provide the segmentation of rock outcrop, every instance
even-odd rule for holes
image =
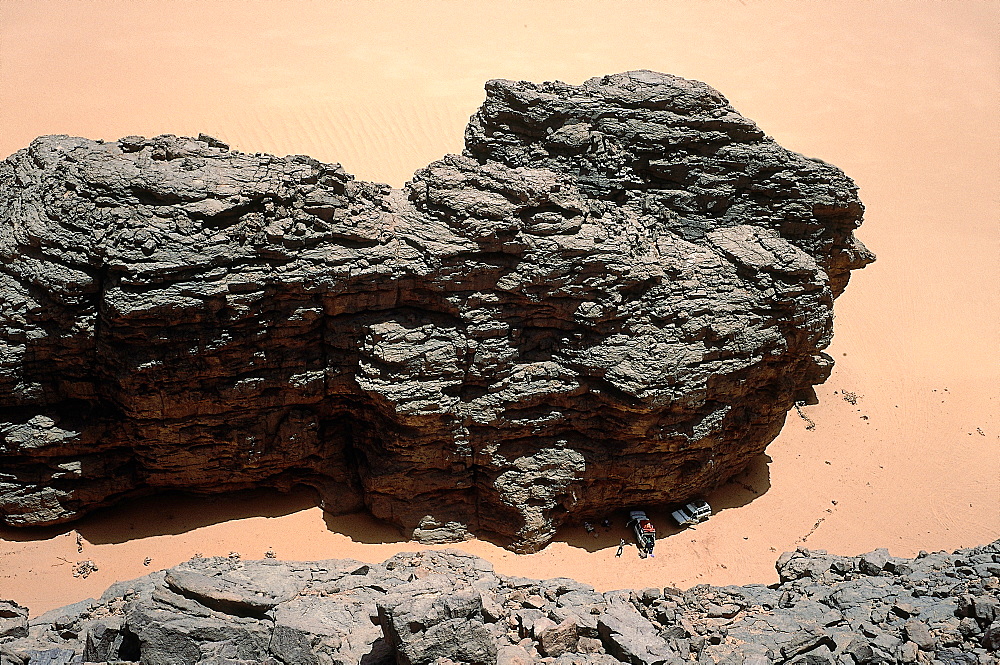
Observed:
[[[718,587],[700,585],[687,590],[654,588],[601,592],[568,578],[537,580],[496,575],[488,562],[455,550],[397,554],[380,565],[341,560],[298,563],[273,560],[195,559],[172,569],[113,586],[98,600],[84,601],[29,621],[20,607],[6,613],[0,602],[0,664],[139,661],[145,665],[317,664],[322,663],[424,665],[437,664],[674,665],[696,661],[706,665],[890,665],[916,663],[939,665],[995,665],[1000,641],[1000,543],[982,547],[901,560],[881,549],[855,558],[802,549],[782,555],[777,564],[780,584]]]
[[[239,153],[210,137],[128,137],[112,143],[60,136],[41,137],[0,164],[0,516],[9,525],[53,524],[132,495],[168,489],[219,492],[257,486],[312,485],[332,512],[367,509],[426,541],[453,539],[475,530],[499,533],[520,550],[543,546],[570,514],[581,520],[626,504],[664,504],[704,492],[738,472],[775,437],[795,399],[829,375],[833,299],[871,256],[851,235],[863,215],[854,184],[837,167],[782,149],[706,84],[644,71],[592,79],[581,85],[493,81],[466,132],[466,150],[422,168],[402,190],[355,180],[340,168],[305,157]]]

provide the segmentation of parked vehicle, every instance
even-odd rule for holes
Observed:
[[[630,518],[629,525],[633,530],[635,534],[640,557],[654,556],[653,552],[655,545],[655,528],[644,511],[638,510],[630,511]]]
[[[712,515],[712,510],[709,504],[703,499],[696,499],[671,512],[673,518],[681,528],[697,524],[708,519]]]

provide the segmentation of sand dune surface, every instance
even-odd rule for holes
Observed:
[[[803,545],[852,555],[886,545],[896,555],[974,545],[1000,537],[1000,429],[997,352],[1000,347],[1000,158],[1000,47],[995,37],[1000,3],[837,0],[816,4],[782,0],[637,2],[402,2],[208,1],[8,0],[0,3],[0,157],[26,146],[36,135],[60,133],[112,140],[130,134],[212,134],[245,151],[308,155],[339,163],[360,178],[401,185],[416,168],[462,147],[462,130],[490,78],[581,81],[592,76],[643,67],[707,81],[786,147],[837,164],[858,182],[868,213],[859,235],[879,261],[857,274],[837,304],[834,374],[818,391],[819,403],[791,412],[780,436],[746,472],[710,497],[720,511],[708,522],[680,533],[654,512],[662,531],[655,559],[639,560],[633,547],[616,559],[618,539],[627,537],[620,513],[594,539],[575,526],[537,555],[515,555],[479,539],[457,546],[490,559],[500,572],[536,576],[570,575],[600,588],[773,582],[777,553]],[[94,514],[70,526],[40,530],[0,530],[0,596],[28,605],[34,614],[97,594],[112,582],[178,563],[196,554],[261,557],[270,548],[282,559],[351,558],[374,561],[418,546],[368,516],[327,517],[305,491],[286,495],[261,491],[232,497],[154,496]],[[85,578],[72,576],[75,565],[91,559],[99,569]]]

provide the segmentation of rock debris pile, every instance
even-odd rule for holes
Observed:
[[[475,531],[498,533],[520,551],[544,546],[564,520],[593,518],[625,505],[665,504],[706,491],[742,470],[775,437],[795,400],[829,375],[833,300],[872,255],[852,236],[864,212],[853,182],[833,165],[783,149],[705,83],[643,71],[594,78],[581,85],[490,81],[486,101],[467,126],[465,151],[422,168],[402,190],[355,180],[340,167],[305,157],[240,153],[210,137],[128,137],[112,142],[49,135],[0,162],[0,518],[10,526],[58,523],[130,496],[171,489],[210,492],[304,484],[316,487],[326,508],[339,514],[365,508],[425,542],[454,540]]]
[[[704,665],[888,665],[918,663],[933,665],[995,665],[1000,641],[1000,543],[982,547],[901,560],[881,549],[855,558],[802,549],[782,555],[777,564],[781,582],[772,586],[665,588],[596,592],[590,586],[565,578],[537,580],[496,575],[487,561],[453,550],[397,554],[380,565],[340,560],[299,563],[273,560],[199,559],[129,582],[116,583],[98,600],[84,601],[28,621],[25,610],[12,603],[0,604],[0,664],[140,661],[145,665],[201,664],[208,665],[349,663],[415,665],[551,663],[555,665],[678,665],[694,662]]]

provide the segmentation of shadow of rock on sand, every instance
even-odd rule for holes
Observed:
[[[760,496],[766,493],[771,488],[769,466],[772,460],[768,454],[761,454],[754,458],[743,471],[736,475],[725,484],[707,494],[706,498],[712,507],[714,513],[728,509],[737,508],[747,505]]]
[[[90,544],[116,544],[157,536],[182,534],[213,525],[255,517],[276,518],[319,507],[319,500],[314,490],[304,486],[299,486],[286,493],[271,489],[248,490],[218,495],[201,495],[179,492],[167,492],[129,499],[110,507],[98,509],[74,522],[52,526],[20,528],[0,527],[0,540],[12,542],[26,542],[47,540],[76,531]],[[398,529],[365,513],[336,516],[323,512],[323,520],[328,530],[345,536],[356,542],[370,544],[405,542]]]
[[[45,541],[65,534],[73,530],[75,526],[71,525],[59,525],[43,527],[18,528],[14,527],[0,526],[0,541],[13,542],[22,542]]]
[[[553,542],[563,542],[572,547],[583,549],[591,553],[613,547],[617,547],[623,538],[628,544],[634,543],[634,537],[627,527],[627,523],[629,519],[628,509],[621,509],[610,512],[606,517],[611,523],[610,528],[601,525],[600,520],[594,523],[594,532],[589,534],[581,523],[567,525],[560,529]]]
[[[318,501],[314,491],[305,487],[298,487],[287,493],[270,490],[250,490],[221,495],[198,495],[180,492],[167,492],[129,499],[110,507],[98,509],[76,521],[47,527],[0,528],[0,539],[13,542],[44,541],[76,530],[91,544],[114,544],[156,536],[181,534],[214,524],[253,517],[280,517],[317,506]]]
[[[668,538],[684,531],[675,525],[670,515],[670,506],[625,506],[608,513],[607,518],[611,523],[610,528],[603,527],[598,521],[594,523],[594,532],[589,534],[581,523],[564,526],[559,532],[553,542],[563,542],[569,545],[592,553],[604,549],[617,547],[623,538],[627,545],[634,545],[634,536],[627,526],[629,509],[644,509],[657,528],[657,539]],[[706,495],[714,513],[747,505],[770,489],[769,465],[772,460],[766,453],[753,458],[746,468],[723,485]]]
[[[354,513],[343,515],[333,515],[324,511],[323,518],[324,522],[329,530],[346,536],[355,542],[369,544],[381,544],[405,542],[408,540],[395,525],[379,520],[367,512]],[[420,545],[415,543],[414,547],[419,549]]]
[[[91,544],[115,544],[156,536],[182,534],[211,525],[254,517],[280,517],[317,507],[319,501],[313,489],[302,486],[285,493],[270,489],[250,490],[221,495],[197,495],[188,493],[168,492],[128,500],[111,507],[99,509],[75,522],[47,527],[23,528],[0,527],[0,540],[23,542],[48,540],[76,530]],[[770,488],[769,469],[770,457],[765,454],[754,459],[745,470],[707,496],[715,512],[745,506]],[[588,533],[580,523],[563,526],[554,540],[591,552],[617,547],[622,539],[631,545],[633,537],[627,526],[629,505],[608,512],[606,517],[612,524],[606,528],[596,519],[594,533]],[[323,514],[322,518],[329,532],[341,534],[358,543],[371,544],[398,543],[408,541],[397,528],[364,512],[344,515]],[[683,531],[673,526],[667,506],[634,506],[647,510],[657,527],[659,538],[669,537]],[[479,533],[479,538],[502,547],[506,541]]]
[[[318,501],[315,491],[306,487],[297,487],[287,493],[264,489],[240,491],[222,495],[200,495],[178,492],[167,492],[126,501],[109,508],[100,509],[76,522],[65,525],[68,530],[76,529],[88,542],[95,544],[113,544],[154,536],[177,535],[215,524],[254,517],[279,517],[315,507]]]

